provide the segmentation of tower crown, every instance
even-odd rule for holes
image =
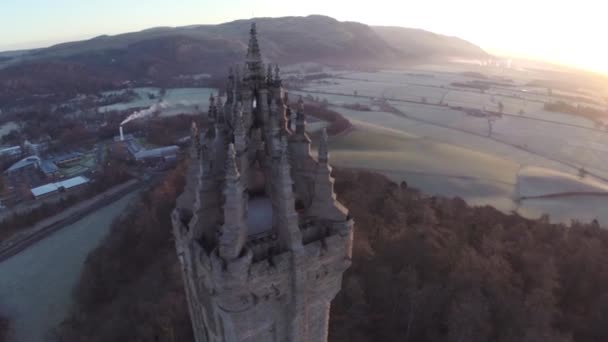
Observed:
[[[193,156],[199,145],[201,150],[197,170],[189,171],[185,191],[195,191],[196,201],[190,210],[175,210],[173,217],[175,241],[180,259],[196,342],[234,342],[249,341],[326,342],[330,302],[340,289],[342,274],[350,265],[353,223],[345,208],[336,201],[328,158],[327,132],[323,130],[317,159],[310,154],[310,140],[307,135],[303,100],[291,111],[287,92],[283,92],[279,66],[263,65],[255,22],[250,29],[249,42],[244,67],[234,66],[229,73],[225,106],[221,97],[210,96],[209,116],[216,122],[204,135],[204,144],[197,143],[198,129],[192,125]],[[291,128],[292,112],[296,115],[296,129]],[[192,212],[191,217],[182,216],[182,212]]]

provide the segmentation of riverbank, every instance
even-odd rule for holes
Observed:
[[[140,190],[136,190],[95,211],[74,223],[61,228],[48,236],[0,263],[0,309],[10,322],[8,341],[15,342],[23,342],[44,341],[52,335],[55,328],[66,316],[73,304],[72,291],[82,272],[87,256],[108,234],[114,221],[124,213],[129,211],[128,207],[138,200]]]
[[[92,198],[77,204],[63,211],[36,224],[30,228],[22,231],[16,234],[10,238],[0,243],[0,262],[5,260],[24,250],[28,247],[62,228],[77,221],[99,209],[117,200],[146,184],[137,179],[133,179],[120,185],[114,187]]]

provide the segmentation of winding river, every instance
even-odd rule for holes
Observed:
[[[33,342],[44,341],[50,337],[52,331],[66,316],[72,302],[71,291],[78,280],[86,257],[108,233],[112,222],[129,204],[136,196],[136,191],[60,230],[0,264],[0,309],[12,319],[12,329],[10,341],[19,342]]]

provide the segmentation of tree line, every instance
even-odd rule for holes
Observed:
[[[427,197],[404,183],[397,185],[379,174],[338,170],[335,174],[338,197],[354,215],[356,222],[352,267],[345,273],[342,290],[332,304],[329,341],[336,342],[349,341],[484,342],[557,341],[598,342],[608,340],[608,288],[608,233],[596,223],[550,224],[548,219],[529,220],[514,214],[507,215],[489,207],[470,207],[460,198]],[[145,193],[140,202],[126,215],[116,221],[109,236],[88,258],[79,284],[75,290],[76,306],[72,316],[58,330],[62,341],[189,341],[192,335],[179,266],[171,237],[170,213],[184,184],[182,165],[155,188]]]

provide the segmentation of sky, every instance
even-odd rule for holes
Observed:
[[[608,74],[608,45],[601,33],[608,32],[607,3],[602,0],[430,0],[385,0],[363,1],[309,0],[300,1],[270,0],[247,1],[243,0],[59,0],[0,0],[0,51],[46,46],[65,41],[90,38],[102,34],[114,34],[144,29],[157,26],[178,26],[196,24],[215,24],[240,19],[256,17],[299,16],[314,14],[328,15],[342,21],[356,21],[371,25],[386,25],[419,28],[468,40],[495,54],[542,60]]]

